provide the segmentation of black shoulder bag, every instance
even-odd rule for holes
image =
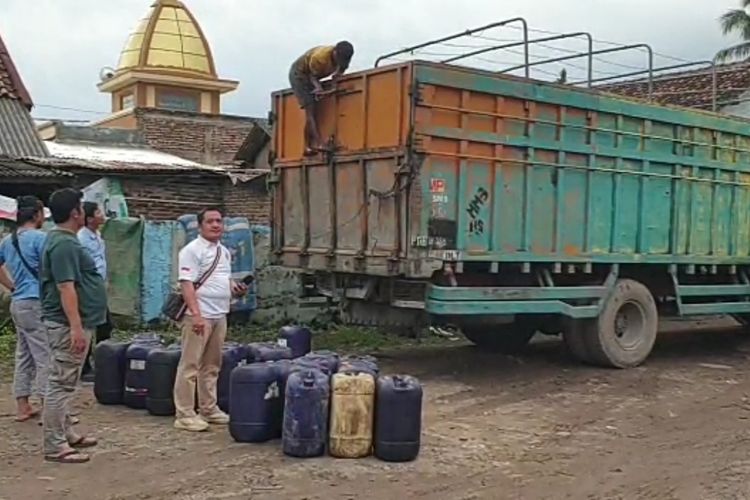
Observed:
[[[181,321],[187,311],[187,307],[180,289],[171,292],[167,298],[162,308],[162,313],[168,318],[176,322]],[[196,291],[205,283],[218,266],[221,254],[221,247],[219,247],[215,257],[211,265],[194,284]]]

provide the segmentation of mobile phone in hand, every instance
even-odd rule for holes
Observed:
[[[254,276],[252,275],[247,275],[242,279],[242,283],[247,286],[248,286],[254,282]]]

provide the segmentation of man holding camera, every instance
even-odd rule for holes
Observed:
[[[227,331],[227,316],[230,310],[231,298],[243,296],[248,290],[247,284],[234,282],[231,277],[231,253],[221,243],[224,228],[222,211],[217,208],[207,208],[198,213],[199,236],[180,251],[178,262],[180,287],[187,311],[182,321],[182,353],[177,372],[174,393],[176,412],[175,428],[193,432],[207,431],[209,424],[227,424],[230,418],[217,407],[217,382],[222,360],[222,350]],[[196,386],[200,415],[195,413],[195,402]]]

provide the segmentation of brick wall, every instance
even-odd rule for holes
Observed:
[[[172,220],[187,213],[196,213],[207,206],[212,205],[223,206],[223,179],[216,177],[157,175],[150,174],[138,177],[123,176],[119,177],[127,202],[130,215],[136,217],[142,216],[148,219],[157,220]]]
[[[208,115],[196,113],[188,113],[151,109],[136,109],[139,128],[150,147],[197,162],[214,165],[231,164],[237,152],[256,123],[250,118],[221,115]]]
[[[270,209],[271,211],[270,195],[266,187],[266,180],[264,176],[249,182],[233,184],[228,179],[224,185],[224,207],[228,215],[247,217],[251,224],[266,225],[270,225]]]
[[[233,184],[227,179],[218,177],[152,175],[138,177],[126,176],[119,177],[128,205],[130,215],[136,217],[142,216],[154,220],[172,220],[187,213],[195,213],[210,205],[222,207],[228,215],[247,217],[252,224],[266,225],[270,224],[270,199],[264,177],[249,182]]]

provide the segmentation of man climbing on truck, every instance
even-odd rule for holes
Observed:
[[[335,89],[324,90],[321,80],[332,75],[334,83],[348,68],[354,52],[353,44],[346,41],[342,41],[333,46],[321,46],[310,49],[295,61],[291,67],[289,77],[292,88],[298,100],[306,115],[305,130],[305,155],[310,156],[323,149],[316,118],[317,106],[317,101],[326,95],[333,93]]]

